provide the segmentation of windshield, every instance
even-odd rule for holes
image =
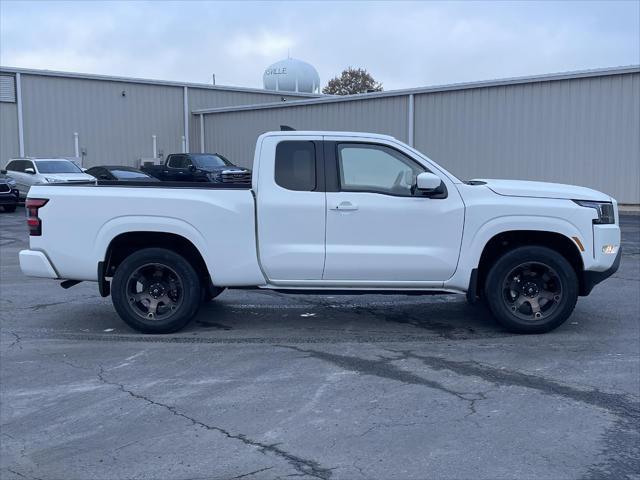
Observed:
[[[66,173],[83,173],[81,169],[71,161],[65,161],[53,160],[49,161],[45,160],[35,161],[39,173],[47,174]]]
[[[146,179],[150,177],[146,174],[142,172],[128,170],[124,170],[114,169],[110,171],[116,178],[121,179],[132,179],[137,178]]]
[[[197,167],[205,170],[225,166],[231,166],[234,165],[225,158],[218,154],[214,155],[205,155],[207,154],[197,155],[195,154],[191,156],[193,162]]]

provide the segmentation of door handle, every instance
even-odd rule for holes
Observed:
[[[331,208],[331,210],[340,211],[354,211],[358,210],[358,207],[350,202],[346,201],[340,203],[334,207]]]

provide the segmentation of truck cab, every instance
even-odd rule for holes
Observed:
[[[272,283],[282,286],[298,285],[329,287],[367,287],[404,288],[438,286],[453,275],[457,264],[464,220],[464,203],[452,180],[442,171],[418,161],[391,137],[366,135],[316,135],[287,131],[285,135],[272,135],[264,138],[255,166],[259,172],[255,181],[261,266]],[[413,189],[419,174],[439,173],[438,189],[431,191]]]

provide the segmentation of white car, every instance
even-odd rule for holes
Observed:
[[[94,177],[85,173],[73,162],[67,159],[51,158],[26,158],[22,159],[11,159],[7,164],[4,170],[15,179],[21,197],[26,197],[32,185],[63,182],[80,182],[95,181]]]
[[[115,310],[128,325],[142,332],[165,333],[179,330],[193,318],[203,300],[215,297],[225,288],[254,288],[325,294],[332,292],[464,293],[472,304],[480,297],[504,327],[515,332],[540,333],[556,328],[570,316],[578,299],[617,270],[621,256],[617,201],[603,193],[583,187],[528,181],[494,180],[462,181],[413,148],[389,136],[358,132],[268,132],[257,139],[251,185],[228,183],[147,182],[141,186],[127,182],[87,185],[34,185],[27,200],[30,249],[19,252],[21,270],[28,275],[62,280],[65,289],[81,281],[95,281],[103,297],[111,294]]]

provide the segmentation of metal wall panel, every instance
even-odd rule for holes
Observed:
[[[54,77],[22,74],[22,86],[25,153],[30,156],[74,156],[74,132],[78,132],[80,147],[86,149],[85,166],[101,164],[119,164],[136,166],[140,157],[152,157],[152,135],[157,135],[157,149],[165,154],[181,151],[181,140],[184,128],[183,111],[183,88],[176,86],[150,85],[122,82]]]
[[[228,106],[275,102],[279,101],[283,98],[288,101],[291,100],[300,100],[300,97],[283,95],[282,93],[275,94],[271,93],[245,92],[221,91],[211,89],[190,87],[188,89],[189,111],[201,108],[216,108]],[[190,145],[190,151],[195,152],[200,152],[200,132],[199,117],[196,115],[190,115],[189,129]]]
[[[406,142],[407,132],[407,98],[403,96],[360,101],[300,106],[293,107],[210,114],[205,114],[205,143],[207,150],[221,153],[238,165],[252,167],[255,143],[258,136],[267,131],[279,130],[281,125],[288,125],[298,130],[316,130],[357,131],[389,134]]]
[[[462,179],[481,178],[508,178],[559,182],[591,187],[614,196],[621,203],[640,204],[640,73],[624,74],[424,94],[415,96],[415,147]]]
[[[16,94],[15,75],[0,75],[0,102],[8,102],[12,103],[16,102]]]
[[[10,103],[0,102],[0,166],[4,167],[9,159],[13,157],[17,157],[19,153],[18,126],[17,113],[17,107],[16,103]]]

